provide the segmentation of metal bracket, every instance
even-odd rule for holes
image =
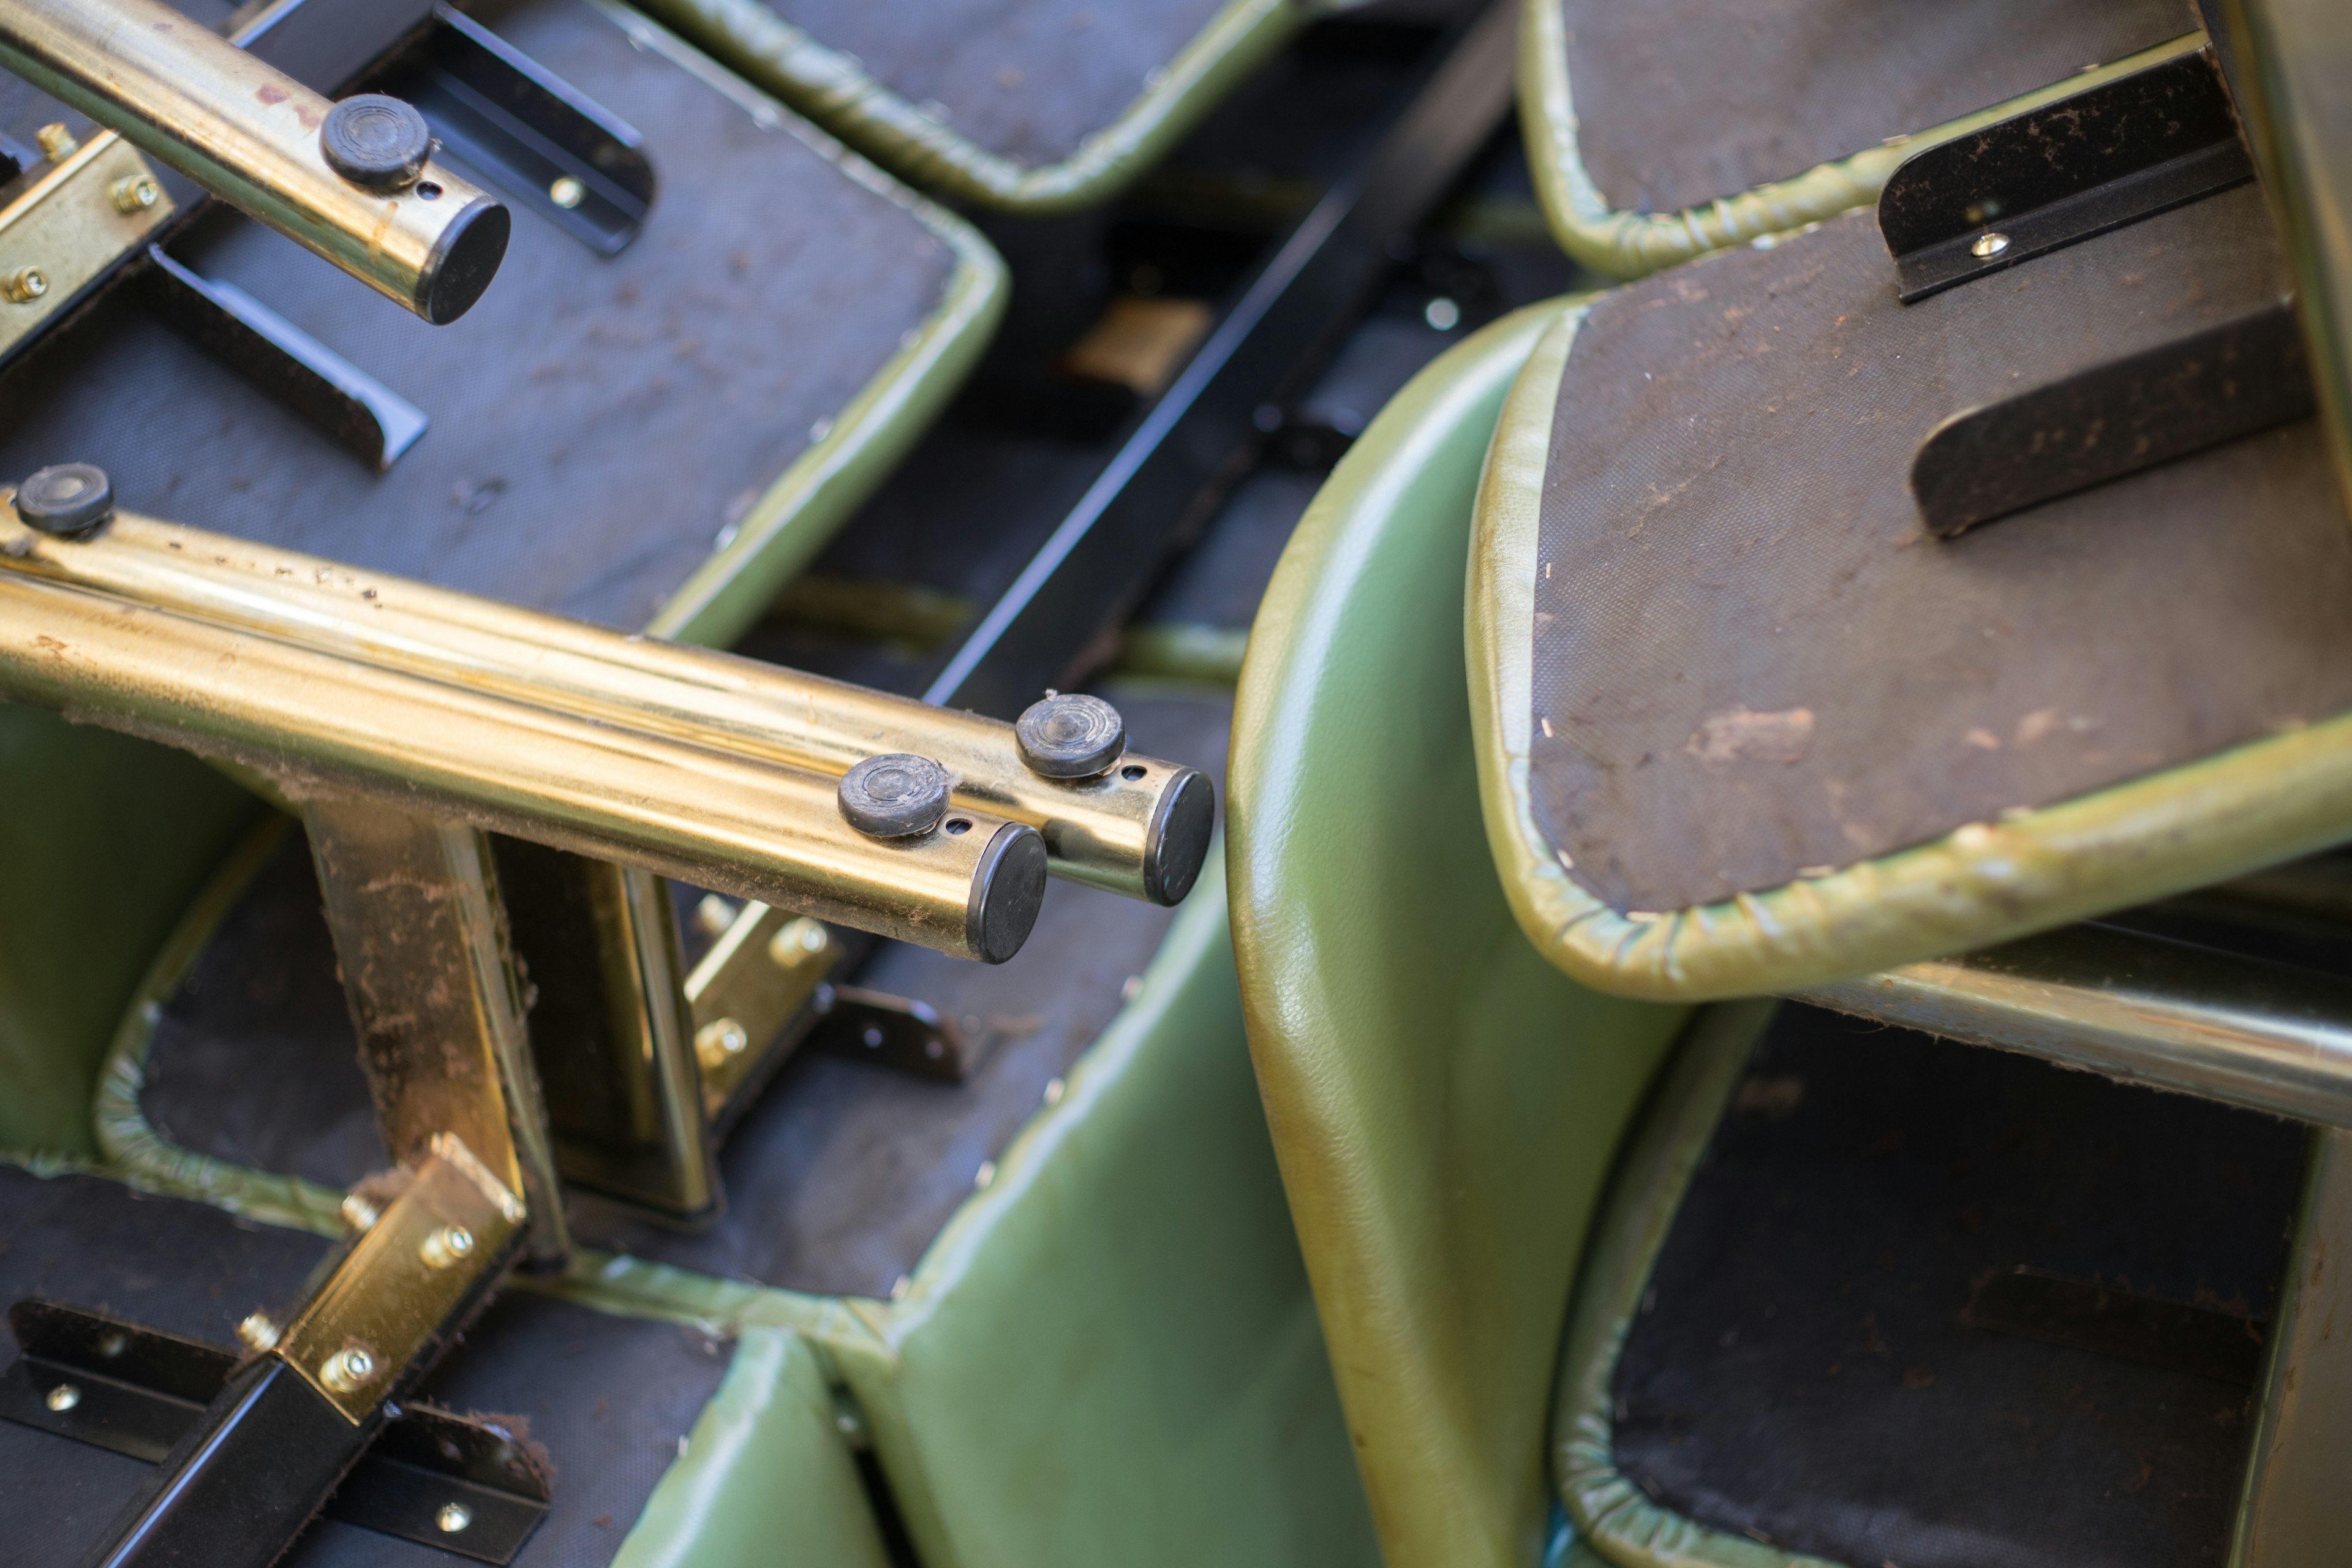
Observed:
[[[148,247],[148,273],[163,318],[219,360],[239,372],[382,473],[409,449],[430,426],[425,413],[231,283],[204,279],[155,246]]]
[[[960,1029],[927,1004],[882,992],[851,986],[821,987],[816,1000],[820,1012],[805,1043],[813,1049],[884,1066],[907,1074],[948,1082],[961,1082],[969,1068],[969,1047]]]
[[[1959,284],[2243,183],[2254,176],[2227,89],[2210,47],[2188,53],[1925,150],[1901,163],[1883,188],[1876,209],[1880,229],[1896,266],[1899,298],[1907,305]]]
[[[22,351],[110,277],[174,216],[175,206],[151,168],[135,148],[110,131],[101,131],[78,145],[68,138],[57,142],[55,154],[24,176],[15,195],[0,207],[0,363]]]
[[[1908,483],[1928,532],[1947,539],[1979,524],[2310,415],[2314,409],[2314,392],[2294,302],[2289,300],[1947,417],[1929,433],[1914,455]]]
[[[225,1388],[240,1358],[239,1352],[62,1304],[28,1298],[12,1306],[8,1319],[22,1353],[0,1373],[0,1418],[152,1463],[161,1463]],[[415,1405],[401,1407],[323,1509],[328,1517],[486,1563],[509,1563],[549,1510],[551,1498],[548,1479],[523,1446],[491,1418],[469,1417]]]
[[[443,3],[433,9],[437,25],[371,85],[407,100],[425,114],[444,149],[600,255],[616,255],[637,236],[656,197],[656,177],[637,131],[462,13]]]

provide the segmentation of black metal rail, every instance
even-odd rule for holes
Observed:
[[[1500,0],[1459,30],[1365,161],[1335,184],[1283,240],[1169,390],[1143,415],[1102,473],[978,624],[923,694],[928,701],[1011,718],[1049,686],[1068,684],[1132,609],[1174,550],[1213,512],[1391,264],[1391,245],[1425,217],[1499,125],[1510,107],[1516,7]]]

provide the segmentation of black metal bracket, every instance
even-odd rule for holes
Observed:
[[[0,1418],[151,1463],[161,1463],[238,1371],[238,1352],[67,1305],[31,1299],[15,1303],[8,1317],[22,1354],[0,1373]],[[326,1516],[487,1563],[509,1563],[551,1507],[549,1476],[527,1446],[493,1418],[466,1417],[413,1404],[390,1413],[373,1446],[325,1505]]]
[[[2292,299],[2271,307],[1948,416],[1928,434],[1915,454],[1908,482],[1928,532],[1944,538],[2038,504],[2308,416],[2315,406],[2305,342]]]
[[[909,1075],[950,1082],[961,1082],[970,1068],[969,1045],[959,1028],[928,1004],[875,990],[826,984],[819,987],[814,1001],[816,1016],[802,1045],[835,1056],[873,1062]]]
[[[164,319],[220,361],[238,371],[381,472],[390,468],[425,432],[430,421],[420,409],[232,284],[203,278],[156,247],[147,253],[153,300]]]
[[[1880,229],[1896,266],[1899,297],[1907,305],[1957,285],[2246,182],[2255,172],[2239,135],[2236,113],[2210,47],[2169,59],[1918,153],[1902,163],[1886,182],[1876,207]]]
[[[599,254],[616,255],[636,237],[656,199],[656,178],[636,130],[459,11],[443,3],[433,7],[436,25],[370,85],[409,100],[425,116],[445,151]]]

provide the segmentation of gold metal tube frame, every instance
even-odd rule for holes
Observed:
[[[430,160],[415,180],[390,189],[362,186],[331,167],[320,141],[331,101],[159,0],[0,0],[0,64],[121,135],[227,202],[436,324],[455,321],[480,296],[502,258],[511,226],[507,208],[481,189]]]
[[[485,692],[518,696],[587,717],[676,736],[720,737],[747,755],[836,776],[871,755],[911,752],[938,761],[954,779],[953,807],[1028,824],[1042,834],[1052,874],[1157,903],[1180,902],[1199,871],[1213,822],[1213,785],[1195,770],[1129,753],[1105,773],[1076,781],[1042,777],[1022,764],[1010,724],[710,650],[636,637],[158,520],[120,513],[100,535],[71,542],[35,533],[0,512],[0,566],[301,642]]]
[[[1794,994],[1794,999],[1968,1042],[2035,1054],[2063,1065],[2327,1126],[2352,1129],[2352,984],[2330,975],[2104,926],[2084,924],[1964,955],[1913,964]]]
[[[9,571],[0,571],[0,695],[261,769],[298,801],[320,794],[357,794],[604,859],[614,860],[962,956],[1002,963],[1024,941],[1042,896],[1045,854],[1034,829],[979,812],[957,809],[929,833],[884,841],[863,836],[840,816],[834,778],[737,753],[721,734],[693,741],[597,721],[518,698],[471,689]]]

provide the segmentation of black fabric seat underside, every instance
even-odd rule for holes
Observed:
[[[121,292],[0,379],[0,476],[10,481],[50,462],[92,461],[107,469],[126,509],[633,630],[712,552],[715,538],[809,445],[812,426],[838,415],[940,304],[954,261],[946,246],[904,206],[847,176],[785,128],[766,129],[718,89],[631,38],[582,0],[522,0],[472,8],[480,20],[640,132],[660,184],[643,232],[616,258],[601,257],[512,199],[514,237],[499,276],[469,315],[435,328],[260,226],[216,208],[173,249],[198,272],[236,284],[425,411],[433,425],[413,449],[382,476]],[[45,117],[27,87],[0,76],[0,110],[10,125]]]
[[[1791,1005],[1779,1014],[1679,1210],[1625,1345],[1616,1379],[1616,1463],[1659,1503],[1716,1528],[1865,1568],[2188,1568],[2223,1561],[2254,1415],[2251,1387],[1961,1324],[1977,1282],[2021,1265],[2162,1300],[2271,1316],[2304,1158],[2300,1126]]]
[[[727,1369],[724,1344],[669,1323],[615,1318],[516,1289],[501,1295],[423,1386],[420,1397],[446,1408],[520,1417],[554,1463],[554,1507],[516,1559],[517,1568],[599,1568],[610,1561]],[[0,1306],[35,1294],[228,1346],[236,1322],[257,1307],[283,1313],[328,1250],[327,1242],[305,1233],[257,1226],[201,1205],[139,1194],[113,1182],[81,1175],[45,1179],[0,1165]],[[150,1468],[136,1459],[0,1421],[0,1498],[11,1505],[11,1529],[0,1532],[0,1568],[58,1568],[94,1542]],[[449,1568],[463,1559],[333,1521],[316,1522],[283,1562],[284,1568]],[[15,1347],[0,1334],[0,1363],[15,1359]]]
[[[1699,205],[1876,147],[1888,138],[1926,130],[2192,31],[2198,24],[2189,0],[2082,0],[2058,6],[2032,0],[1654,0],[1633,6],[1603,0],[1565,0],[1569,65],[1580,156],[1611,209],[1671,212]]]
[[[1577,333],[1560,386],[1548,459],[1534,587],[1531,800],[1536,819],[1581,885],[1619,910],[1671,911],[1760,890],[2161,771],[2352,710],[2352,540],[2315,420],[2301,421],[2052,501],[1942,542],[1927,536],[1906,483],[1916,444],[1948,415],[2273,304],[2290,284],[2260,190],[2249,184],[1904,307],[1872,213],[1854,212],[1769,250],[1744,248],[1700,259],[1601,299]]]
[[[1052,165],[1076,154],[1086,136],[1108,125],[1128,108],[1220,11],[1225,0],[923,0],[920,5],[876,5],[861,0],[772,0],[772,9],[828,47],[853,54],[877,82],[908,102],[929,105],[952,131],[985,149],[1030,166]]]

